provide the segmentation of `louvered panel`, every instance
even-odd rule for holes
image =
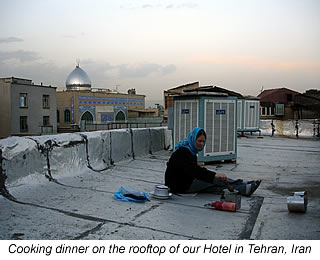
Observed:
[[[198,101],[196,100],[186,100],[182,101],[175,101],[174,104],[174,145],[175,145],[186,137],[192,129],[198,126]]]
[[[244,127],[248,128],[252,128],[253,126],[253,118],[254,106],[255,108],[254,104],[251,103],[253,102],[247,101],[246,104],[247,117],[246,120],[246,126]]]
[[[245,123],[244,128],[249,128],[250,126],[250,102],[246,101],[245,104]]]
[[[181,102],[181,106],[180,121],[180,126],[179,141],[185,138],[186,134],[186,130],[185,126],[186,120],[186,114],[184,114],[186,102]]]
[[[238,100],[237,103],[237,129],[241,129],[242,127],[242,115],[243,117],[242,110],[243,102],[242,100]]]
[[[225,113],[220,115],[221,127],[221,143],[220,152],[226,152],[227,150],[227,144],[228,140],[227,136],[228,132],[228,107],[227,103],[221,102],[221,106],[220,106],[222,111],[225,111]]]
[[[184,135],[187,136],[188,134],[192,129],[192,127],[191,122],[192,122],[191,118],[192,114],[191,107],[192,107],[191,102],[186,102],[185,105],[185,109],[187,109],[188,110],[190,114],[189,116],[185,116],[185,131]]]
[[[207,100],[205,103],[205,116],[204,118],[205,122],[204,126],[207,133],[207,141],[205,151],[205,155],[221,155],[226,154],[235,153],[235,143],[236,111],[235,107],[236,101],[234,100]]]
[[[206,114],[205,126],[207,137],[205,149],[205,153],[212,153],[213,149],[213,103],[211,102],[207,102],[206,105]]]
[[[214,140],[213,145],[213,152],[217,152],[216,153],[220,152],[220,140],[221,126],[220,117],[221,116],[217,115],[217,111],[220,110],[220,103],[216,102],[214,103],[214,107],[213,118],[214,116],[213,122],[214,126],[213,127],[214,130],[213,135]]]
[[[179,121],[180,123],[180,115],[179,111],[181,111],[181,102],[175,102],[174,105],[174,146],[177,142],[178,139],[179,141],[179,136],[180,126]]]
[[[195,102],[191,102],[192,107],[191,120],[192,130],[193,128],[198,126],[198,101],[193,101]]]
[[[258,101],[250,101],[246,100],[245,103],[245,114],[244,112],[245,119],[245,123],[244,128],[247,129],[259,129],[259,118],[260,102]]]
[[[196,127],[198,127],[198,101],[193,101],[191,103],[190,101],[191,112],[190,114],[191,116],[190,124],[191,123],[189,130],[186,134],[187,136],[191,130]]]
[[[225,99],[223,98],[215,98],[207,97],[203,99],[178,99],[174,101],[174,145],[185,138],[192,129],[196,127],[203,126],[207,135],[206,145],[203,153],[199,153],[198,157],[199,161],[210,161],[234,158],[236,158],[236,131],[237,126],[236,121],[237,113],[237,100],[230,98]]]
[[[228,134],[227,138],[228,142],[228,151],[232,152],[235,151],[235,104],[233,103],[229,103],[228,116]]]

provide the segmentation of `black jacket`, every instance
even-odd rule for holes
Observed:
[[[170,158],[167,164],[167,168],[165,174],[165,185],[169,187],[172,193],[186,193],[195,178],[212,184],[216,173],[198,165],[197,162],[197,156],[194,155],[186,148],[181,147],[173,153]]]

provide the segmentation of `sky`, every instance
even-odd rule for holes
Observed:
[[[163,91],[178,86],[199,80],[201,86],[215,85],[247,95],[257,96],[262,89],[285,87],[303,93],[309,89],[320,89],[320,0],[314,0],[134,0],[0,0],[0,77],[18,77],[32,79],[35,84],[51,85],[61,89],[65,87],[65,80],[80,60],[80,67],[87,72],[94,88],[117,89],[125,94],[129,88],[135,88],[137,93],[146,95],[147,100],[158,101],[163,99]]]

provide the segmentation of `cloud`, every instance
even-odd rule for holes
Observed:
[[[151,8],[155,6],[148,4],[144,4],[146,5],[142,5],[142,8]]]
[[[178,4],[177,8],[197,8],[199,5],[195,3],[183,3],[179,5]]]
[[[118,77],[119,73],[117,68],[108,63],[104,62],[98,62],[91,59],[86,59],[84,60],[80,60],[80,67],[82,67],[88,74],[90,79],[92,80],[96,79],[100,79],[102,80],[106,78],[113,78]]]
[[[195,3],[191,3],[187,2],[188,3],[177,4],[179,5],[170,4],[166,6],[167,9],[178,8],[176,9],[181,8],[197,8],[199,5]]]
[[[203,56],[191,58],[186,61],[190,62],[194,62],[203,63],[235,65],[245,66],[249,67],[253,69],[266,70],[271,70],[287,72],[315,72],[320,71],[320,62],[316,61],[292,61],[270,60],[266,59],[262,57],[252,56]]]
[[[172,73],[176,71],[176,66],[172,64],[164,66],[161,68],[161,70],[162,74],[164,75]]]
[[[5,52],[1,52],[0,50],[0,63],[3,62],[15,60],[17,60],[21,62],[26,62],[39,60],[41,58],[38,53],[32,51],[16,50],[18,51]]]
[[[16,42],[20,42],[25,41],[21,38],[13,37],[8,37],[6,38],[0,38],[0,43],[9,43]]]
[[[175,9],[182,8],[197,8],[199,5],[196,3],[188,2],[184,2],[186,3],[176,4],[169,4],[165,5],[159,4],[145,4],[137,6],[133,5],[125,5],[127,6],[121,5],[120,8],[123,9],[134,10],[140,8],[146,9],[149,8],[164,8],[168,9],[177,8]]]
[[[168,74],[173,72],[177,69],[174,65],[170,65],[162,66],[158,64],[154,64],[150,63],[149,64],[145,64],[130,66],[127,64],[120,65],[118,66],[119,72],[119,77],[122,78],[129,78],[144,77],[148,76],[153,73],[160,73],[163,75]]]
[[[74,39],[78,38],[76,36],[72,35],[64,35],[61,37],[65,38]]]
[[[144,9],[151,8],[155,8],[160,7],[160,5],[150,4],[134,5],[136,4],[128,4],[126,5],[121,5],[120,7],[121,9],[130,10],[136,10],[141,8]]]
[[[41,81],[46,85],[50,85],[60,87],[60,88],[65,86],[65,82],[68,75],[73,69],[72,67],[69,68],[57,66],[54,62],[47,62],[35,61],[27,63],[2,63],[0,59],[0,69],[1,73],[0,77],[14,77],[25,78],[33,80],[36,84],[40,84]]]
[[[33,80],[36,84],[40,84],[41,81],[46,85],[51,85],[60,88],[64,88],[66,79],[75,67],[77,63],[65,65],[58,64],[52,61],[47,61],[34,52],[20,51],[14,52],[0,52],[0,77],[14,77],[27,78]],[[92,88],[111,88],[114,84],[125,81],[130,82],[136,80],[142,80],[149,81],[148,77],[152,75],[157,75],[160,81],[162,77],[176,71],[176,66],[172,64],[161,65],[154,63],[132,64],[110,64],[106,62],[89,59],[80,59],[80,67],[85,71],[86,71],[92,83]],[[124,83],[129,85],[132,83]]]
[[[81,32],[81,33],[76,35],[72,34],[66,34],[62,35],[63,38],[72,39],[78,39],[80,37],[85,37],[86,35],[86,33],[85,32]]]

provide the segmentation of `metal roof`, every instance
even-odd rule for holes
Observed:
[[[66,81],[66,86],[68,90],[90,90],[91,88],[91,81],[88,76],[86,72],[77,65],[75,69],[70,73]]]

